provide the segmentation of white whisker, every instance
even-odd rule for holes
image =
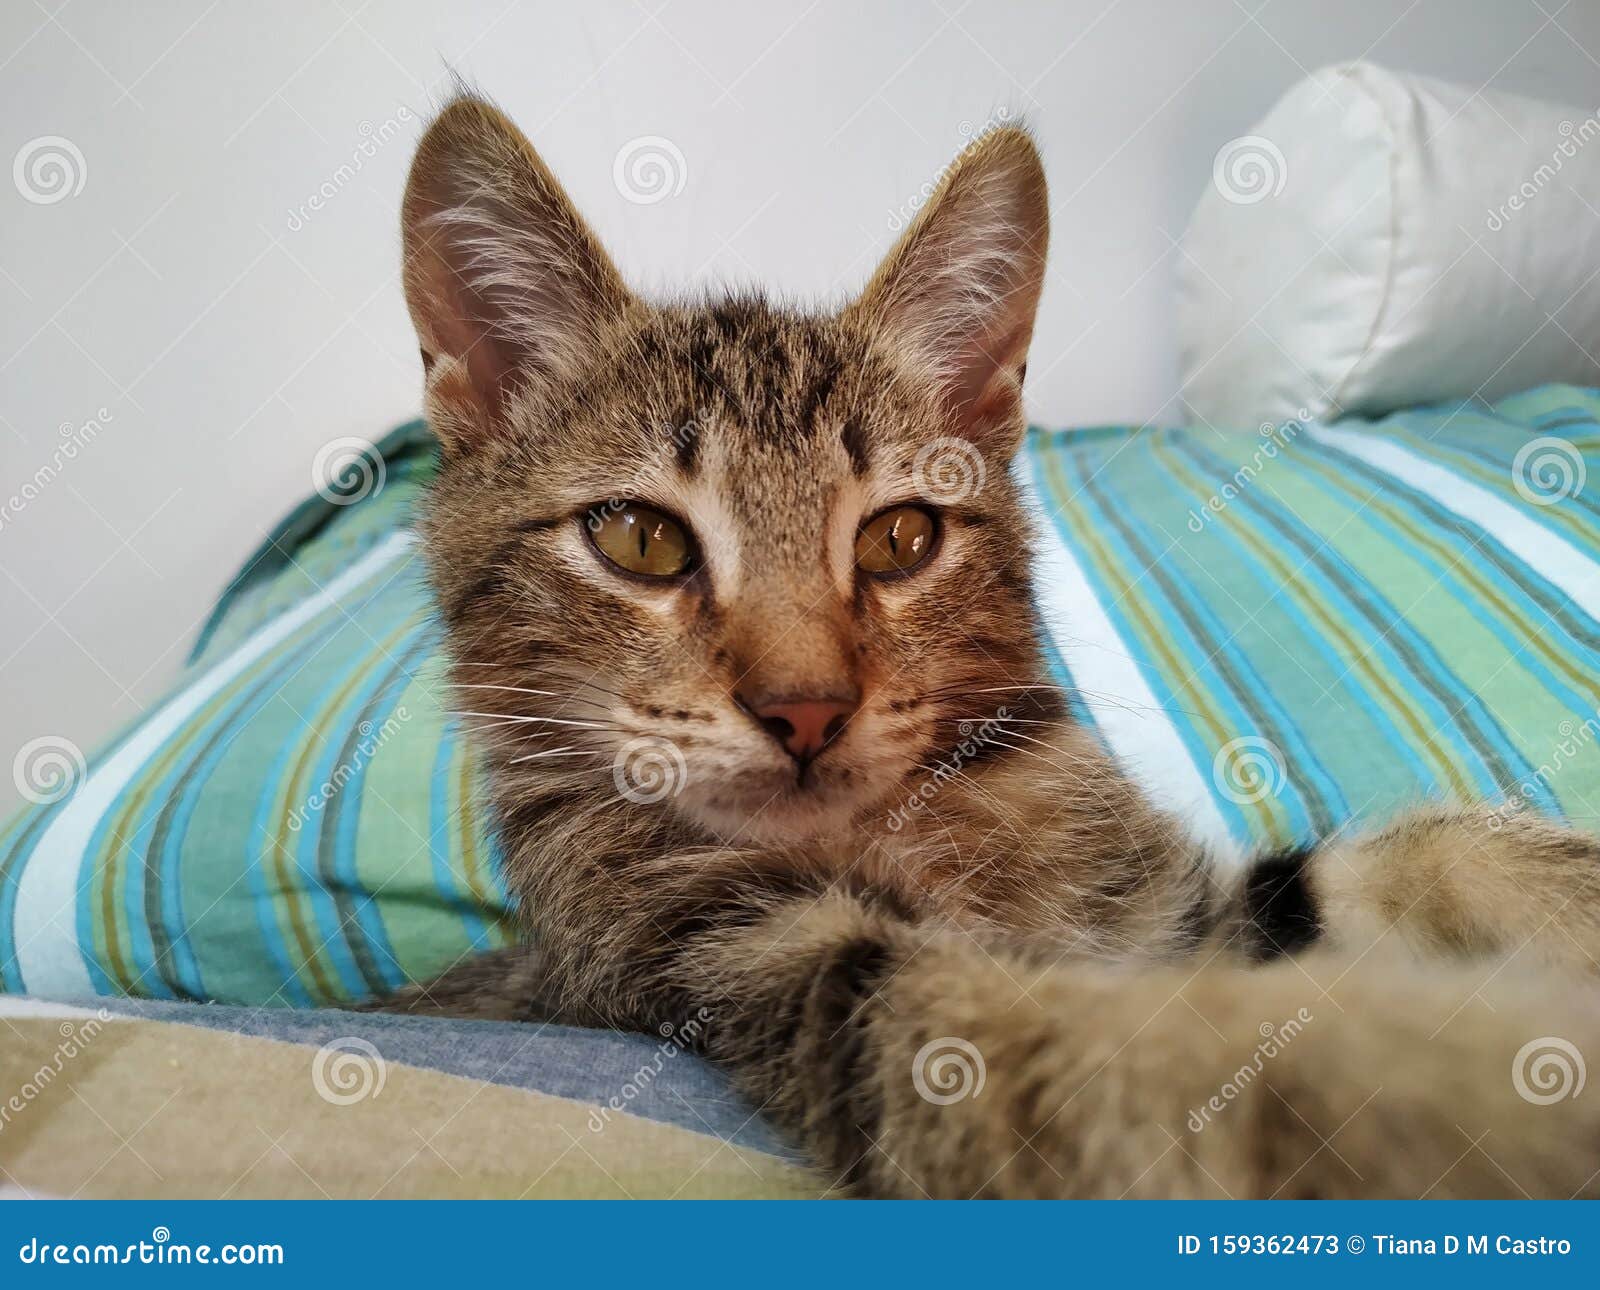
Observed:
[[[512,764],[539,759],[560,756],[601,756],[606,754],[597,751],[577,749],[571,746],[548,750],[525,755],[510,759],[508,764]]]
[[[491,713],[467,710],[448,711],[446,715],[458,717],[473,717],[491,719],[506,723],[536,723],[569,726],[593,729],[613,729],[606,723],[531,715],[522,715]]]

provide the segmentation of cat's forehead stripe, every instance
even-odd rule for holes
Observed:
[[[865,356],[831,319],[780,315],[760,301],[743,300],[652,318],[632,350],[645,367],[655,366],[660,379],[673,382],[695,407],[694,420],[714,419],[723,432],[794,451],[814,442],[820,433],[835,434],[841,417],[855,416],[859,424],[845,441],[853,468],[860,472],[863,455],[859,410],[843,406],[839,396],[846,372],[860,365]],[[680,467],[689,475],[698,469],[700,450],[696,443],[680,440],[675,446]]]

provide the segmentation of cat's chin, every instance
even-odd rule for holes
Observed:
[[[847,837],[859,832],[861,814],[871,805],[872,797],[866,793],[794,786],[767,793],[744,795],[734,793],[696,801],[687,794],[676,803],[678,810],[720,841],[731,844],[778,845],[806,843],[833,837]]]

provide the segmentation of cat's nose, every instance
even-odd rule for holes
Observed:
[[[857,708],[856,701],[825,698],[804,698],[783,701],[744,705],[758,723],[783,745],[792,756],[802,763],[810,762],[837,735]]]

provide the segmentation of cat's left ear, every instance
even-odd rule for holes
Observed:
[[[438,431],[446,441],[462,448],[496,428],[510,393],[532,382],[555,380],[578,369],[600,329],[626,309],[630,296],[613,263],[549,169],[515,125],[490,103],[464,94],[445,108],[420,141],[407,186],[402,209],[404,289],[429,375],[430,406],[445,405]]]
[[[1022,431],[1021,384],[1045,271],[1049,219],[1047,189],[1042,164],[1031,138],[1020,128],[1004,127],[983,135],[962,153],[847,314],[859,317],[937,379],[963,437],[1009,450]]]

